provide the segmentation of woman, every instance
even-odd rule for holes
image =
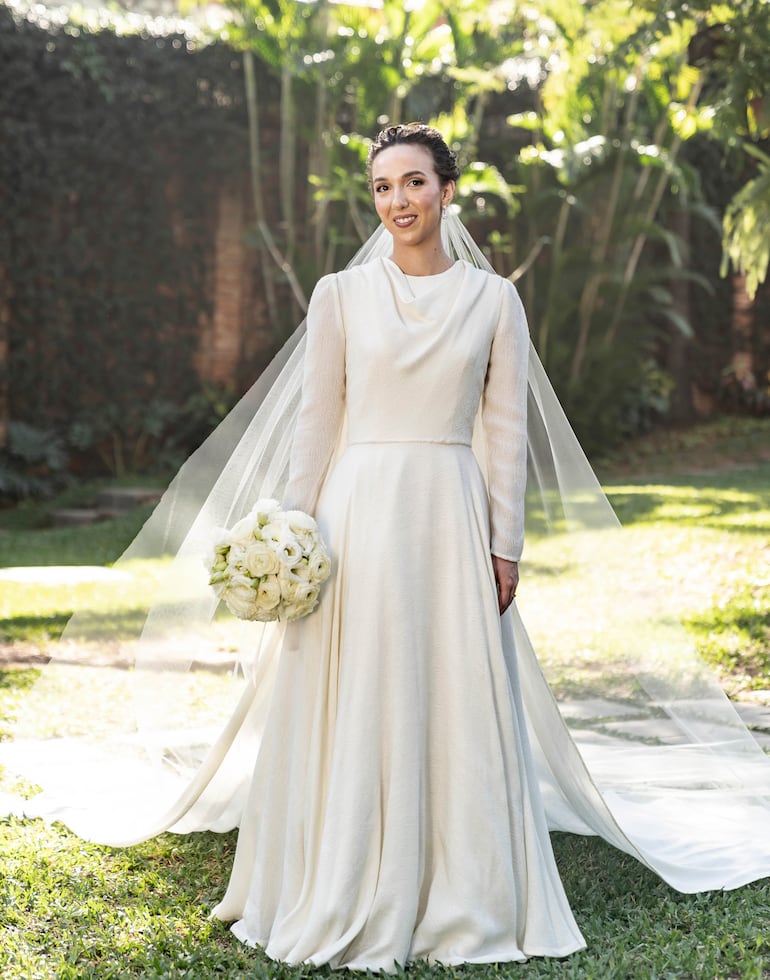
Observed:
[[[275,365],[185,466],[120,564],[115,603],[144,586],[149,607],[136,643],[126,640],[126,623],[87,613],[74,617],[55,663],[30,700],[31,737],[0,745],[0,761],[47,787],[20,811],[59,818],[90,839],[125,845],[161,832],[241,828],[230,885],[213,915],[234,923],[235,934],[282,960],[386,970],[420,957],[449,963],[518,960],[531,955],[565,955],[583,946],[553,863],[548,828],[596,834],[642,861],[682,892],[732,887],[770,874],[770,765],[665,609],[646,555],[636,561],[528,343],[524,314],[512,285],[495,275],[448,207],[458,174],[452,155],[437,133],[420,124],[385,129],[370,151],[372,193],[382,225],[348,270],[318,283],[308,316],[307,338],[299,330]],[[315,514],[333,557],[334,571],[315,614],[287,626],[245,624],[239,661],[245,674],[236,708],[222,702],[218,668],[238,642],[220,618],[202,561],[216,526],[230,526],[266,495]],[[523,537],[525,465],[528,471],[528,509],[550,551],[538,552],[546,570],[559,570],[539,582],[543,610],[527,606],[547,668],[588,695],[572,697],[570,733],[552,696],[514,602]],[[72,737],[70,719],[55,719],[61,687],[78,681],[92,710],[87,738]],[[144,726],[138,734],[122,709],[127,676],[139,683]],[[75,669],[95,649],[100,666]]]

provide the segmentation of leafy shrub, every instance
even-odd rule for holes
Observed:
[[[22,422],[11,422],[8,427],[8,443],[6,448],[0,452],[0,504],[9,503],[28,497],[51,495],[68,482],[67,466],[69,458],[63,438],[50,430],[41,428]]]

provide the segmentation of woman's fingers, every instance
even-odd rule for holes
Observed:
[[[505,612],[515,597],[519,579],[517,562],[513,562],[492,555],[493,568],[497,586],[500,615]]]

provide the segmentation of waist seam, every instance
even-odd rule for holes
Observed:
[[[360,445],[385,445],[422,444],[453,447],[458,446],[467,448],[471,448],[471,443],[464,441],[453,441],[422,439],[383,439],[381,440],[357,440],[348,442],[349,447]]]

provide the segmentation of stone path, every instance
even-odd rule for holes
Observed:
[[[623,742],[651,742],[676,744],[681,738],[668,718],[650,714],[650,709],[623,702],[615,702],[598,698],[560,702],[560,709],[566,719],[585,725],[590,741]],[[770,702],[770,691],[755,693],[764,696],[765,704],[754,701],[732,701],[733,706],[763,749],[770,752]]]

